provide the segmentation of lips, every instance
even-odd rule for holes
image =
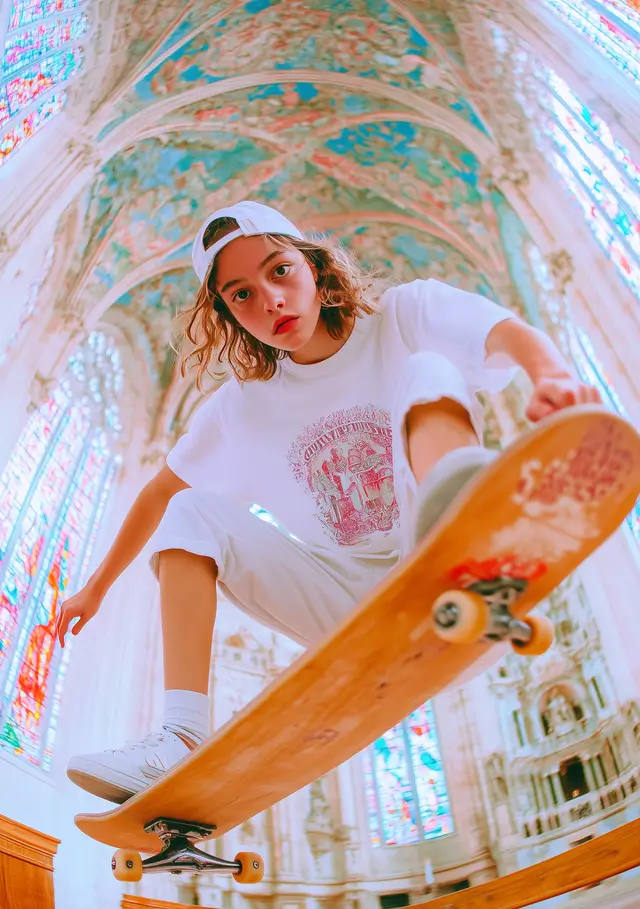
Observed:
[[[274,334],[284,333],[292,328],[294,324],[298,318],[297,316],[284,316],[277,320],[274,326]]]

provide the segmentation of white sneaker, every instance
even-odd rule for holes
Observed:
[[[122,748],[78,756],[71,759],[67,769],[68,778],[81,788],[95,795],[113,802],[122,803],[157,779],[200,744],[200,739],[182,728],[163,726],[159,732],[151,733],[140,741],[126,743]]]
[[[456,497],[475,475],[488,465],[496,458],[498,453],[478,446],[457,449],[442,457],[422,481],[418,487],[413,508],[413,543],[417,544],[446,511]]]

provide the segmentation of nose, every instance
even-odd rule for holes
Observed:
[[[264,311],[269,314],[276,312],[284,308],[285,301],[282,288],[274,284],[270,284],[262,288],[261,292]]]

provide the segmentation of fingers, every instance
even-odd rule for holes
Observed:
[[[71,630],[72,635],[77,635],[82,630],[89,620],[90,617],[85,614],[85,615],[81,617],[77,623],[75,624]]]
[[[540,392],[543,397],[547,397],[560,407],[568,407],[576,404],[591,403],[603,403],[601,395],[598,389],[591,385],[577,381],[568,385],[564,384],[557,384],[552,382],[541,387]]]
[[[601,398],[597,389],[591,386],[581,384],[577,388],[574,395],[574,399],[571,403],[579,404],[592,403],[601,403]]]
[[[556,385],[552,385],[549,387],[545,388],[543,394],[552,405],[554,405],[553,409],[562,409],[578,403],[578,398],[577,389],[569,387],[565,387]]]
[[[560,387],[552,383],[546,383],[540,385],[535,391],[525,413],[527,419],[535,423],[559,410],[576,403],[576,396],[573,390]]]
[[[590,403],[603,404],[602,397],[598,389],[592,386],[583,386],[585,400],[584,403]]]
[[[595,387],[576,381],[568,384],[551,381],[544,381],[537,387],[526,411],[527,418],[532,422],[536,422],[557,411],[578,404],[592,403],[603,404],[600,393]]]
[[[551,401],[538,397],[534,397],[527,408],[525,414],[528,420],[534,423],[553,413],[558,409]]]
[[[56,635],[61,647],[64,648],[64,638],[68,628],[69,620],[66,615],[64,609],[60,614],[58,618],[56,629]]]
[[[64,648],[64,640],[69,628],[71,621],[79,615],[79,612],[69,607],[69,605],[65,604],[62,609],[59,616],[56,629],[56,635],[61,647]]]

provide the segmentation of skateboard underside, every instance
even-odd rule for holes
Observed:
[[[629,424],[597,407],[587,406],[558,413],[520,439],[475,480],[408,559],[394,571],[337,627],[329,638],[305,654],[208,741],[149,788],[110,812],[76,816],[76,825],[95,840],[136,852],[157,854],[163,843],[147,825],[158,819],[188,818],[217,837],[315,780],[355,754],[483,659],[498,640],[509,640],[520,653],[542,653],[551,642],[543,617],[528,617],[530,610],[554,589],[622,523],[640,493],[640,437]],[[183,827],[164,841],[164,859],[169,861],[182,842],[184,822],[172,820]],[[237,859],[245,871],[230,863],[215,868],[244,876],[249,858]],[[204,835],[186,839],[189,848]],[[269,729],[267,738],[256,733],[258,729]]]

